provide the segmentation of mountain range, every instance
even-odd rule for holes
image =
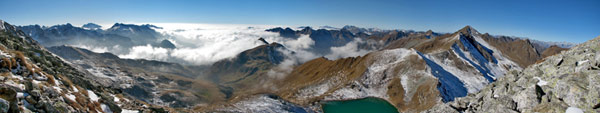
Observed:
[[[111,28],[103,30],[99,25],[91,23],[76,28],[70,24],[43,27],[38,25],[15,26],[0,20],[2,33],[2,56],[3,84],[2,89],[9,93],[0,94],[0,106],[7,105],[7,111],[49,111],[53,110],[83,112],[155,111],[184,112],[323,112],[323,104],[330,101],[351,100],[372,97],[383,99],[401,112],[560,112],[570,109],[578,109],[588,112],[598,112],[597,83],[593,81],[598,73],[598,38],[569,49],[575,44],[548,42],[485,33],[481,33],[469,25],[450,34],[430,31],[387,30],[346,26],[342,28],[314,29],[307,27],[297,30],[279,27],[264,30],[289,40],[298,40],[306,35],[315,43],[305,50],[320,56],[307,61],[296,60],[297,56],[305,54],[284,42],[270,42],[262,38],[255,40],[264,44],[243,51],[231,58],[222,59],[210,65],[189,65],[170,62],[140,59],[125,59],[116,55],[127,51],[110,51],[102,54],[72,45],[125,46],[154,45],[172,49],[179,48],[168,39],[169,35],[157,32],[161,27],[147,24],[139,25],[116,23]],[[341,52],[331,48],[349,46],[352,42],[357,49],[367,50],[366,54],[337,58],[325,57],[328,53]],[[82,102],[93,104],[82,105]]]

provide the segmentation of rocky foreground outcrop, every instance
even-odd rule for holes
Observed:
[[[545,58],[542,62],[532,65],[521,71],[510,71],[504,76],[477,93],[468,95],[467,97],[459,98],[453,102],[441,104],[435,106],[427,112],[443,112],[447,113],[454,112],[498,112],[502,113],[521,112],[560,112],[571,111],[600,112],[600,36],[592,40],[556,55]]]
[[[73,67],[67,62],[48,51],[37,42],[20,30],[13,26],[0,20],[0,113],[29,113],[33,112],[46,113],[68,113],[75,112],[79,113],[114,112],[135,112],[144,111],[149,112],[153,110],[152,106],[122,93],[122,90],[114,89],[104,86],[93,80],[97,78],[79,71]]]

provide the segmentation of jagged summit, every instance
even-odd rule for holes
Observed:
[[[295,32],[295,31],[288,27],[284,28],[286,29],[279,27],[275,28],[264,30],[267,31],[273,32],[277,32],[281,35],[280,36],[288,38],[296,38],[297,36]]]
[[[427,29],[426,34],[432,34],[435,33],[431,30],[428,30]]]
[[[158,45],[160,47],[172,49],[176,48],[176,46],[170,41],[166,39],[162,40]]]
[[[264,44],[269,45],[269,44],[265,39],[261,37],[262,38],[257,39],[259,40],[264,43]]]
[[[456,33],[460,33],[464,35],[470,35],[474,33],[478,34],[479,32],[475,29],[469,25],[466,26],[457,31]]]

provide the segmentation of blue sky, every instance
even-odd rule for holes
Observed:
[[[326,25],[338,27],[346,25],[355,25],[361,27],[374,27],[386,29],[409,29],[423,31],[430,29],[439,32],[453,32],[467,25],[471,25],[481,32],[488,32],[492,34],[525,37],[541,40],[552,41],[583,42],[600,35],[600,0],[499,0],[495,1],[487,0],[437,0],[433,1],[417,0],[316,0],[274,0],[264,1],[246,0],[191,0],[187,1],[179,0],[122,0],[118,1],[104,0],[100,1],[82,0],[0,0],[0,19],[16,25],[27,25],[32,24],[51,25],[69,23],[79,25],[90,22],[110,24],[115,22],[182,23],[244,24],[259,24],[297,26],[322,26]]]

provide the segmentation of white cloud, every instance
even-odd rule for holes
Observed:
[[[273,28],[278,26],[260,25],[242,25],[220,24],[199,24],[177,23],[148,23],[163,28],[161,29],[154,29],[158,32],[166,35],[168,40],[172,42],[178,48],[171,49],[156,47],[149,45],[141,46],[137,46],[130,48],[121,48],[130,52],[118,54],[121,58],[140,59],[146,59],[164,61],[175,62],[184,64],[205,65],[209,65],[220,60],[234,57],[238,54],[246,50],[262,45],[258,38],[263,38],[271,43],[276,42],[282,44],[288,49],[297,53],[292,55],[290,51],[286,52],[290,59],[286,59],[294,65],[300,62],[305,62],[319,56],[308,51],[315,43],[308,35],[301,35],[298,39],[280,37],[278,33],[264,31],[267,29]],[[106,51],[115,52],[110,47]]]
[[[310,48],[315,44],[314,40],[313,40],[308,36],[310,35],[301,35],[298,39],[294,40],[290,40],[286,41],[283,42],[283,45],[286,45],[287,48],[291,50],[305,50]]]
[[[99,47],[89,46],[83,45],[79,44],[81,45],[73,45],[73,47],[77,47],[86,49],[92,51],[92,52],[101,53],[109,52],[109,49],[106,47]]]
[[[359,45],[362,44],[366,43],[366,42],[359,38],[355,38],[354,40],[350,42],[343,46],[335,47],[330,47],[331,53],[324,56],[327,57],[325,58],[332,59],[344,58],[349,57],[362,56],[370,52],[371,52],[371,50],[365,49],[360,48]]]
[[[157,47],[150,45],[136,46],[129,48],[125,48],[121,46],[105,47],[93,47],[78,45],[75,46],[89,49],[95,52],[111,52],[116,54],[122,58],[155,60],[180,63],[182,64],[203,65],[210,65],[215,62],[221,60],[234,57],[238,54],[246,50],[262,45],[258,38],[263,38],[270,43],[275,42],[282,44],[290,51],[282,51],[287,55],[286,60],[279,66],[281,70],[292,70],[289,68],[324,55],[311,53],[311,48],[316,43],[307,35],[302,35],[298,38],[286,38],[280,37],[278,33],[265,31],[264,30],[280,26],[260,25],[242,25],[220,24],[200,24],[178,23],[139,23],[136,25],[147,24],[151,24],[163,28],[154,30],[167,36],[166,39],[172,42],[177,48],[172,49]],[[368,42],[361,39],[357,38],[343,46],[330,48],[332,53],[325,55],[328,59],[333,59],[363,55],[369,52],[370,50],[358,48],[363,44]]]
[[[282,40],[284,46],[286,46],[287,50],[279,49],[278,51],[283,53],[286,57],[287,58],[274,68],[272,69],[267,73],[270,77],[278,79],[283,78],[292,71],[294,66],[301,64],[305,62],[313,59],[319,57],[319,56],[313,53],[308,51],[314,44],[315,42],[307,35],[301,35],[300,37],[296,39],[284,38],[278,38]]]
[[[164,29],[155,29],[156,31],[169,36],[166,38],[178,47],[174,49],[169,49],[154,47],[149,45],[143,46],[138,46],[131,48],[124,48],[132,51],[128,52],[130,53],[119,54],[119,57],[137,59],[148,59],[164,61],[176,62],[184,64],[209,65],[219,60],[233,57],[243,51],[263,44],[256,39],[262,37],[268,40],[275,40],[282,41],[277,33],[269,32],[264,30],[275,26],[261,25],[240,25],[218,24],[199,24],[177,23],[148,23],[162,28]]]
[[[133,47],[130,49],[130,53],[123,55],[119,55],[120,58],[124,58],[141,59],[159,60],[163,61],[167,60],[169,55],[169,51],[167,49],[159,47],[154,47],[149,44],[148,45],[142,46],[137,46]]]

